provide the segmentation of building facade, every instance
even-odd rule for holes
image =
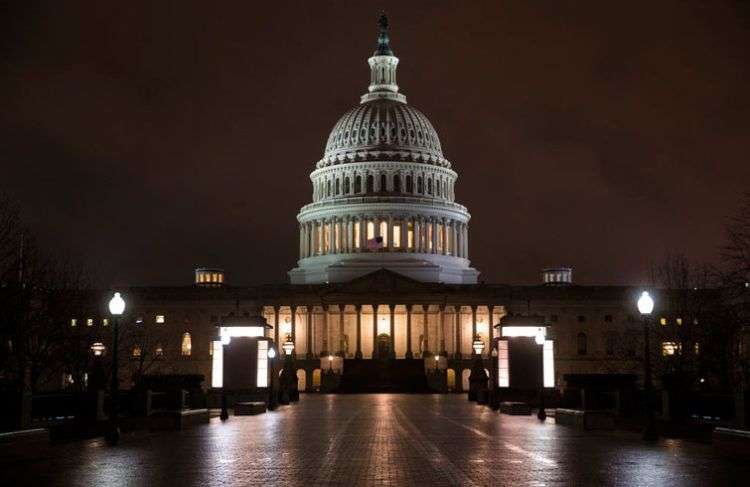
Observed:
[[[293,344],[301,390],[315,390],[325,366],[347,369],[347,361],[424,360],[426,371],[431,367],[445,371],[449,390],[458,391],[465,388],[477,341],[483,345],[481,355],[489,368],[491,353],[496,349],[499,385],[506,387],[563,387],[565,374],[638,374],[642,357],[641,326],[635,307],[636,291],[627,287],[574,286],[571,269],[545,269],[537,287],[482,284],[469,259],[469,211],[455,200],[456,171],[444,156],[437,132],[424,114],[408,104],[395,79],[399,61],[390,46],[386,21],[381,20],[377,49],[368,61],[371,69],[370,84],[359,105],[344,114],[331,131],[323,155],[310,175],[313,199],[297,215],[299,226],[299,259],[286,284],[246,287],[232,287],[220,269],[197,269],[194,286],[172,288],[133,288],[124,292],[129,307],[123,325],[134,337],[126,353],[141,372],[202,373],[209,388],[216,359],[217,334],[223,322],[262,313],[271,328],[267,332],[277,345],[289,339]],[[90,327],[93,335],[106,333],[103,298],[70,322],[71,326]],[[515,342],[528,344],[529,354],[519,347],[517,354],[531,357],[531,362],[514,362]],[[542,365],[529,381],[526,369],[537,357]]]

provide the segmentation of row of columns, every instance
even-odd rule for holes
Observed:
[[[313,201],[318,201],[328,198],[342,196],[366,195],[372,192],[395,192],[399,194],[421,196],[435,196],[453,201],[455,197],[453,183],[450,178],[432,177],[422,174],[384,174],[366,173],[360,176],[359,183],[356,175],[347,176],[336,178],[319,179],[313,186]],[[372,189],[368,191],[368,176],[372,177]],[[386,175],[386,186],[382,186],[382,175]],[[400,189],[397,189],[395,179],[398,175],[399,180],[398,185]],[[407,176],[411,176],[411,185],[407,180]],[[337,191],[336,184],[337,178],[339,186]]]
[[[427,311],[423,305],[406,305],[407,314],[406,327],[406,358],[414,358],[412,343],[412,316],[417,306],[421,308],[423,332],[423,356],[431,355],[429,348],[430,341],[428,324],[426,319]],[[343,313],[339,305],[322,305],[324,312],[322,349],[318,355],[323,357],[333,353],[329,348],[331,339],[330,326],[330,316],[332,308],[338,313]],[[306,335],[306,358],[311,359],[316,355],[313,349],[313,306],[307,306]],[[441,305],[439,309],[440,316],[437,336],[438,346],[438,354],[447,356],[444,333],[446,321],[445,305]],[[355,305],[356,315],[356,345],[355,358],[362,358],[362,305]],[[395,312],[396,304],[388,304],[390,321],[389,322],[389,355],[395,359]],[[456,348],[455,358],[462,358],[461,345],[462,341],[461,328],[459,321],[459,313],[453,312]],[[372,341],[373,358],[377,354],[378,321],[378,304],[373,304]],[[280,335],[280,306],[274,306],[274,340],[276,344],[281,344]],[[299,306],[291,305],[290,338],[296,346],[296,317]],[[494,326],[493,319],[494,305],[488,305],[489,322],[488,327],[488,337],[490,344],[494,337]],[[470,305],[471,312],[472,338],[477,335],[477,305]],[[340,339],[339,348],[335,353],[339,356],[345,353],[343,339]],[[339,318],[339,338],[344,336],[344,325],[343,320]],[[459,309],[463,306],[453,306]],[[475,354],[472,348],[471,355]]]
[[[373,216],[346,216],[302,222],[299,227],[299,252],[300,258],[331,254],[367,252],[367,232],[369,223],[373,224],[373,237],[383,237],[383,247],[392,250],[402,250],[418,253],[430,253],[468,258],[468,223],[442,217],[421,217],[401,218]],[[382,230],[382,222],[386,223],[384,236]],[[394,238],[397,227],[399,235],[398,239]],[[410,229],[412,234],[411,243],[409,239]]]

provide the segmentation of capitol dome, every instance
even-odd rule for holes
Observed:
[[[319,162],[317,167],[322,167],[361,160],[372,159],[406,158],[413,161],[450,167],[450,163],[444,158],[437,132],[424,114],[415,108],[403,102],[384,98],[380,98],[363,103],[344,114],[335,125],[328,138],[323,159]]]
[[[299,224],[299,259],[297,267],[288,272],[292,284],[310,284],[347,281],[381,269],[385,269],[425,282],[441,282],[455,284],[475,284],[479,272],[470,266],[468,255],[468,224],[470,216],[466,208],[455,201],[455,186],[458,176],[444,156],[437,133],[425,115],[408,104],[396,81],[396,71],[399,61],[390,48],[385,17],[381,17],[377,50],[368,60],[371,74],[368,90],[360,99],[360,104],[343,115],[331,131],[323,155],[310,175],[313,201],[302,208],[297,217]]]

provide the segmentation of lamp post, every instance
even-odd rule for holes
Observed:
[[[653,409],[653,389],[651,365],[650,351],[649,324],[649,319],[654,307],[654,301],[647,291],[643,291],[637,302],[637,306],[643,320],[644,346],[644,385],[646,412],[646,426],[643,435],[643,439],[651,441],[656,440],[658,436],[656,430]]]
[[[268,409],[274,411],[278,406],[278,398],[274,386],[276,378],[275,365],[276,353],[276,349],[272,345],[267,352],[267,356],[271,363],[269,368],[270,372],[269,385]]]
[[[290,401],[299,401],[299,394],[296,375],[294,367],[294,350],[295,346],[290,334],[287,334],[286,340],[282,346],[285,354],[284,373],[283,371],[284,379],[284,386],[287,390]]]
[[[484,349],[484,343],[480,336],[477,334],[472,344],[475,359],[470,372],[469,381],[470,382],[468,398],[471,401],[476,401],[481,404],[485,402],[486,397],[484,397],[486,386],[487,378],[482,361],[481,355]]]
[[[329,367],[328,371],[330,374],[334,374],[333,373],[332,365],[333,357],[332,355],[329,355],[328,358]]]
[[[495,339],[492,343],[490,374],[489,397],[489,404],[492,410],[499,410],[499,403],[497,395],[497,370],[498,366],[497,362],[498,358],[497,342]]]
[[[113,318],[113,328],[111,378],[111,393],[110,391],[111,400],[109,422],[109,428],[105,436],[107,443],[113,446],[118,443],[120,435],[118,424],[119,390],[119,366],[118,359],[119,337],[119,318],[124,313],[125,307],[125,302],[119,292],[115,292],[108,305],[110,313]]]

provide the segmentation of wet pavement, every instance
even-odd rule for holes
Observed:
[[[82,486],[153,485],[187,486],[252,485],[384,485],[473,486],[496,485],[533,486],[564,485],[622,485],[695,486],[744,484],[750,476],[750,466],[718,456],[710,445],[678,440],[664,440],[649,445],[630,433],[590,433],[555,425],[552,418],[541,424],[535,417],[510,417],[470,403],[461,395],[303,395],[299,403],[256,417],[231,417],[225,424],[214,418],[211,423],[180,432],[136,433],[125,435],[119,447],[107,447],[102,440],[79,441],[60,445],[21,442],[0,444],[0,485],[78,485]]]

